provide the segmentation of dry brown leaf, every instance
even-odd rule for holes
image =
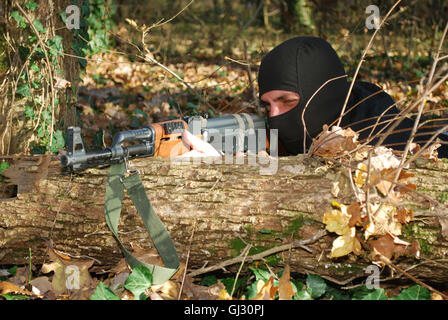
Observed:
[[[2,281],[1,283],[0,281],[0,293],[1,295],[6,294],[16,294],[27,295],[29,296],[33,295],[32,293],[25,289],[22,289],[16,285],[6,281]]]
[[[342,235],[337,238],[333,241],[333,245],[331,251],[330,258],[335,258],[344,256],[352,252],[358,255],[361,253],[361,244],[355,236],[356,229],[353,226],[350,233]]]
[[[405,224],[409,223],[412,219],[413,217],[413,213],[414,213],[412,209],[409,209],[403,208],[402,207],[397,209],[396,216],[395,216],[399,223]]]
[[[375,185],[375,186],[380,193],[384,196],[385,196],[393,202],[396,203],[400,202],[400,194],[394,191],[393,187],[391,190],[392,182],[385,180],[381,180],[380,182]]]
[[[314,140],[310,148],[312,151],[312,153],[321,156],[328,157],[341,155],[356,148],[358,144],[358,134],[350,128],[344,129],[334,126],[329,130],[327,125],[323,125],[323,132],[318,139]]]
[[[150,292],[149,295],[150,300],[166,300],[162,298],[162,296],[155,292]]]
[[[290,281],[290,269],[289,265],[286,265],[284,270],[282,276],[279,281],[278,291],[279,295],[279,300],[291,300],[294,295],[294,290],[292,285]]]
[[[136,243],[131,241],[130,245],[133,250],[132,255],[137,259],[145,263],[160,266],[164,266],[163,261],[155,248],[143,248]],[[126,261],[123,257],[113,269],[112,272],[117,274],[131,271],[128,266]],[[178,272],[175,274],[177,275],[180,273]]]
[[[401,225],[395,217],[397,210],[395,206],[389,204],[383,203],[369,203],[368,205],[370,210],[373,221],[368,225],[365,231],[364,236],[366,240],[371,236],[378,236],[385,235],[389,233],[395,236],[401,235]]]
[[[431,145],[425,150],[423,151],[421,155],[426,158],[428,158],[434,160],[436,163],[439,159],[438,158],[438,153],[437,149],[442,146],[441,145],[440,143],[436,142]]]
[[[59,77],[55,77],[55,81],[56,81],[54,85],[55,89],[58,90],[65,89],[71,87],[71,83],[68,81],[64,79]]]
[[[48,252],[51,262],[42,265],[41,272],[44,273],[54,272],[52,282],[53,290],[57,296],[58,295],[83,291],[90,290],[92,289],[91,285],[93,280],[88,270],[93,264],[95,260],[91,260],[72,259],[61,253],[53,249],[50,244]]]
[[[375,148],[373,152],[372,151],[372,156],[370,160],[370,170],[373,171],[381,172],[385,169],[397,168],[400,164],[400,160],[394,155],[393,150],[385,147],[380,146],[380,147]],[[365,163],[367,164],[367,159]]]
[[[333,241],[330,258],[337,258],[348,254],[352,252],[356,254],[361,254],[361,245],[356,237],[356,229],[354,226],[350,226],[350,220],[352,216],[348,214],[346,206],[333,201],[332,206],[338,208],[325,213],[323,217],[323,223],[326,224],[326,229],[331,232],[335,232],[340,236]]]
[[[420,256],[421,248],[419,243],[418,240],[414,240],[410,245],[398,245],[396,244],[394,251],[394,256],[397,257],[403,255],[420,259]]]
[[[27,266],[23,267],[20,267],[16,269],[16,271],[15,275],[9,278],[8,277],[8,282],[12,283],[20,287],[24,287],[28,282],[29,278],[29,267]]]
[[[266,283],[263,280],[259,280],[257,284],[257,296],[250,300],[274,300],[276,294],[278,290],[278,287],[275,287],[273,284],[274,279],[272,275]]]
[[[178,298],[180,288],[180,284],[177,282],[170,280],[169,280],[159,285],[152,285],[150,289],[151,293],[155,293],[161,297],[161,299],[166,300],[177,300]]]
[[[53,289],[51,284],[47,277],[45,276],[41,276],[30,281],[30,285],[31,284],[33,288],[33,292],[39,295],[43,295],[49,291],[50,291]],[[39,291],[37,292],[34,291]]]
[[[395,246],[394,240],[390,235],[386,235],[376,239],[378,240],[373,240],[369,241],[369,244],[377,251],[389,259],[391,259],[394,252]]]
[[[218,299],[221,290],[225,289],[225,287],[218,279],[218,283],[211,286],[201,286],[193,283],[192,279],[190,277],[186,277],[184,281],[184,286],[182,292],[182,297],[192,300],[214,300]]]
[[[372,259],[379,261],[378,252],[390,260],[393,257],[397,258],[402,255],[414,257],[418,259],[420,256],[420,248],[419,241],[415,240],[410,244],[388,234],[387,235],[380,237],[376,240],[372,240],[368,242],[373,248],[373,252],[371,255]]]
[[[229,293],[228,293],[226,289],[223,289],[219,292],[217,300],[233,300]]]
[[[360,163],[357,165],[357,169],[353,178],[354,182],[359,188],[363,188],[366,182],[367,172],[367,165],[363,163]]]
[[[431,292],[431,300],[444,300],[443,298],[440,294],[433,292]]]
[[[366,221],[367,217],[365,217],[367,216],[362,214],[361,205],[357,202],[352,202],[347,209],[347,213],[351,216],[348,224],[350,228],[351,227],[358,226],[363,226]]]
[[[323,223],[326,224],[326,228],[328,231],[337,233],[338,235],[342,235],[350,233],[351,227],[350,228],[349,223],[351,216],[347,212],[347,207],[341,204],[339,209],[334,209],[330,211],[325,213],[323,217]]]

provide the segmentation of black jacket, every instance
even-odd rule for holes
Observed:
[[[378,133],[381,129],[386,128],[380,133],[385,133],[395,120],[391,121],[395,116],[399,114],[399,109],[394,105],[394,101],[390,95],[383,91],[377,86],[367,82],[357,81],[354,86],[348,106],[353,106],[364,99],[368,98],[356,107],[343,118],[341,125],[350,127],[355,131],[359,133],[359,140],[361,141],[367,138],[370,134],[374,135]],[[406,144],[410,137],[411,132],[414,125],[414,120],[407,117],[405,117],[386,138],[381,145],[398,150],[404,150]],[[429,122],[419,121],[424,124],[417,131],[414,141],[422,146],[440,129],[448,125],[447,120],[434,120]],[[437,149],[439,157],[448,158],[448,143],[448,135],[439,133],[438,137],[441,142],[442,146]],[[372,134],[373,127],[377,122],[379,124]],[[369,144],[375,144],[379,138],[377,138]],[[373,94],[373,97],[367,98]],[[392,107],[386,111],[391,105]]]

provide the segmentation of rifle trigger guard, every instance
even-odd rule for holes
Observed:
[[[120,176],[120,182],[123,183],[123,178],[128,177],[136,173],[140,175],[140,170],[136,169],[134,169],[130,168],[129,164],[130,164],[128,157],[125,157],[124,159],[125,165],[125,169],[126,169],[125,173]]]

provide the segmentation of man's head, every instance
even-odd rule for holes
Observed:
[[[311,138],[315,137],[322,129],[323,124],[329,124],[338,117],[348,90],[348,84],[345,78],[330,82],[324,87],[310,100],[313,94],[327,81],[345,74],[341,61],[331,46],[324,39],[312,37],[297,37],[286,41],[276,47],[263,58],[260,67],[258,77],[260,101],[267,106],[268,120],[270,128],[279,130],[279,138],[289,153],[295,155],[303,152],[304,128],[302,120],[302,112],[305,121],[307,133],[307,147],[311,142]]]

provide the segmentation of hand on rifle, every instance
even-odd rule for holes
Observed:
[[[195,136],[188,131],[184,131],[182,135],[182,140],[186,145],[190,147],[190,151],[182,155],[181,157],[220,157],[223,155],[214,148],[211,144],[204,141],[199,138],[200,137]],[[260,156],[270,157],[269,156],[266,151],[261,151],[257,154]],[[236,152],[235,157],[244,156],[244,152]]]
[[[198,137],[193,135],[189,131],[185,130],[182,135],[182,139],[183,143],[190,147],[190,151],[182,155],[181,157],[221,157],[221,154],[210,144],[202,140]]]

